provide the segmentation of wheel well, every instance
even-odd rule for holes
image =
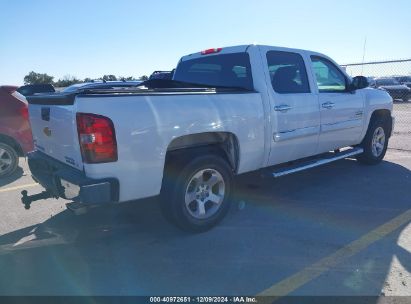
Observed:
[[[234,172],[237,172],[239,157],[239,147],[237,138],[234,134],[227,132],[207,132],[201,133],[187,135],[176,138],[172,141],[168,147],[166,155],[166,166],[172,160],[177,162],[192,158],[194,155],[209,154],[211,153],[216,154],[224,158],[229,164]]]
[[[389,131],[388,134],[391,134],[392,122],[392,118],[391,113],[389,110],[385,109],[381,109],[379,110],[375,110],[372,114],[371,119],[370,117],[370,122],[374,121],[376,119],[380,119],[384,120],[387,124],[388,130]]]
[[[4,143],[14,148],[18,155],[19,156],[21,157],[24,156],[24,153],[20,145],[16,140],[9,136],[2,134],[0,134],[0,142]]]

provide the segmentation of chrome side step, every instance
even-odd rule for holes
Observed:
[[[286,175],[298,172],[315,167],[319,166],[349,157],[357,155],[363,153],[363,149],[358,147],[334,153],[329,157],[320,158],[307,163],[301,164],[294,166],[285,168],[281,168],[281,169],[272,173],[273,177],[277,178]]]

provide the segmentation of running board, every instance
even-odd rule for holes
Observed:
[[[353,148],[341,152],[337,152],[333,153],[331,157],[326,157],[317,159],[307,163],[301,164],[294,166],[285,168],[281,168],[281,169],[272,173],[275,178],[294,173],[326,164],[339,160],[349,157],[357,155],[363,153],[363,148]]]

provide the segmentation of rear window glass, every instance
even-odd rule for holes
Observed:
[[[210,56],[206,56],[190,60],[180,62],[174,74],[174,80],[179,81],[196,84],[207,85],[219,87],[234,87],[249,90],[253,90],[253,85],[249,55],[246,53],[235,53],[231,54],[226,54]]]

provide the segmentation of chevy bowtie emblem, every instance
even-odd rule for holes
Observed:
[[[49,127],[45,127],[43,130],[43,133],[48,137],[50,137],[52,133],[51,129]]]

